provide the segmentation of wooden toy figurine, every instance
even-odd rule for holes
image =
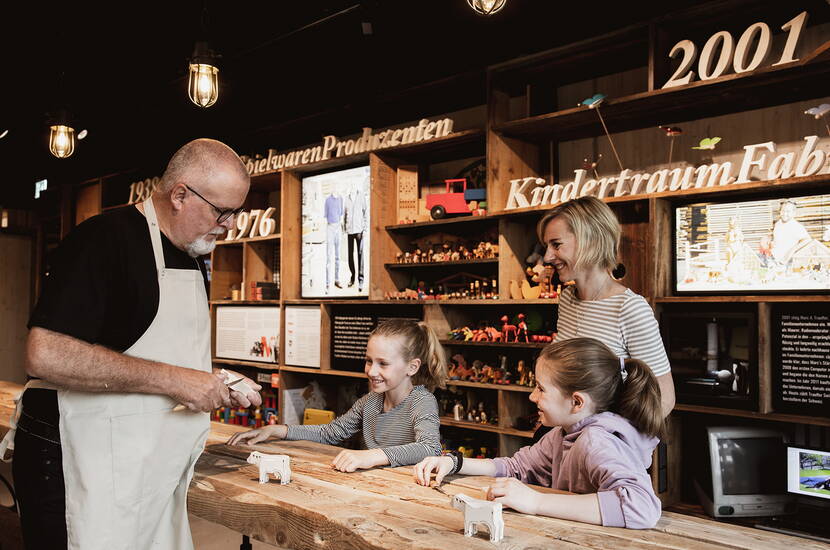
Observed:
[[[290,483],[291,476],[290,459],[289,455],[271,455],[254,451],[247,457],[247,462],[259,466],[259,483],[264,484],[269,482],[269,475],[272,474],[279,477],[281,486]]]
[[[488,527],[490,535],[490,542],[497,542],[501,541],[504,535],[504,522],[502,512],[502,503],[476,499],[460,493],[453,496],[450,503],[452,507],[464,513],[464,530],[465,536],[470,537],[477,533],[477,524],[484,524]]]
[[[525,321],[525,316],[522,312],[518,316],[519,322],[517,327],[516,340],[517,342],[521,341],[525,342],[529,342],[528,335],[528,329],[527,325]]]
[[[503,315],[500,320],[503,322],[502,331],[504,342],[517,342],[517,326],[510,324],[508,324],[509,318],[507,315]]]

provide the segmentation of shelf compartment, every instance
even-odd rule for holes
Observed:
[[[697,81],[683,86],[638,93],[606,100],[602,107],[603,116],[609,123],[611,132],[616,133],[671,122],[679,122],[740,111],[745,111],[826,96],[825,82],[830,72],[830,63],[825,58],[830,46],[828,41],[811,54],[798,61],[777,67],[770,67],[740,74],[732,74],[706,81]],[[560,142],[602,135],[602,126],[593,110],[586,107],[578,107],[506,122],[495,126],[495,131],[506,136],[533,141],[542,141],[554,137]]]
[[[532,438],[534,434],[532,431],[526,431],[502,427],[489,424],[483,424],[467,421],[456,421],[452,416],[440,416],[441,425],[462,428],[479,431],[483,431],[507,435],[520,436],[518,437]]]
[[[382,156],[388,154],[407,163],[426,162],[435,163],[462,158],[483,157],[486,153],[485,131],[481,129],[469,129],[451,133],[446,136],[416,143],[398,146],[393,148],[375,150],[375,153]]]
[[[543,348],[548,344],[533,342],[528,343],[522,342],[512,342],[508,343],[502,342],[490,342],[482,341],[478,342],[451,340],[440,340],[441,344],[446,347],[456,346],[461,347],[503,348],[537,349]]]
[[[455,227],[466,227],[478,225],[491,225],[499,219],[500,215],[494,214],[489,214],[485,216],[477,216],[467,215],[436,220],[403,224],[394,224],[385,226],[386,230],[392,232],[414,232],[430,230],[451,229]]]
[[[307,367],[289,366],[282,365],[279,370],[283,371],[310,374],[321,374],[323,375],[366,379],[366,374],[362,372],[347,371],[330,369],[323,369]]]
[[[211,300],[209,303],[212,305],[277,305],[281,304],[279,300]]]
[[[253,367],[268,370],[277,370],[281,368],[277,363],[270,363],[251,361],[228,359],[213,357],[211,362],[221,364],[242,366]]]
[[[225,246],[240,245],[244,243],[270,241],[280,240],[282,235],[278,233],[273,235],[253,237],[231,240],[225,240],[217,241],[216,244],[218,246]]]
[[[530,393],[534,390],[532,387],[522,386],[511,384],[503,385],[474,382],[459,380],[449,380],[445,383],[449,386],[453,386],[466,387],[474,389],[500,390],[509,391]]]
[[[498,265],[499,258],[485,258],[483,259],[464,260],[454,261],[430,262],[404,263],[393,262],[383,264],[388,269],[424,269],[454,266],[487,265]]]
[[[676,404],[673,410],[685,412],[716,415],[749,418],[788,423],[793,423],[819,426],[830,427],[830,417],[804,416],[800,415],[777,413],[763,413],[755,411],[714,407],[700,405]]]
[[[713,295],[691,296],[672,296],[655,298],[655,303],[739,303],[743,302],[747,303],[782,302],[830,302],[830,295],[825,294],[821,295]]]

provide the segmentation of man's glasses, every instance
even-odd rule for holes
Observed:
[[[230,217],[238,215],[243,209],[243,206],[236,209],[221,209],[216,206],[191,187],[185,183],[185,187],[212,207],[218,212],[217,224],[221,224],[230,218]]]

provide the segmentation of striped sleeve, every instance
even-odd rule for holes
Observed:
[[[620,328],[629,356],[644,361],[651,369],[655,376],[660,376],[671,373],[671,368],[665,350],[658,325],[651,308],[642,296],[635,295],[623,302],[620,313]]]
[[[413,398],[408,409],[408,418],[398,417],[400,422],[409,422],[410,426],[400,426],[401,436],[405,432],[409,432],[410,428],[414,431],[414,442],[384,447],[382,449],[389,460],[391,466],[399,466],[416,464],[426,457],[440,455],[441,451],[439,426],[440,422],[437,401],[433,394],[420,387],[420,391],[413,391]]]
[[[350,437],[361,429],[364,406],[371,393],[359,398],[348,411],[328,424],[316,425],[289,425],[286,437],[287,440],[307,440],[332,445],[336,445]]]

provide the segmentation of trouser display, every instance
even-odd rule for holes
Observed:
[[[339,265],[340,243],[342,233],[340,222],[327,224],[326,241],[326,291],[330,290],[331,282],[332,262],[333,260],[334,278],[335,285],[339,287]]]
[[[348,235],[348,264],[351,274],[349,286],[353,286],[355,279],[356,272],[355,271],[354,250],[356,247],[357,257],[357,279],[360,289],[362,290],[364,279],[364,245],[363,232]]]
[[[28,393],[39,390],[29,390],[24,396],[23,410],[18,423],[12,467],[15,491],[19,502],[23,538],[26,549],[64,549],[67,545],[67,536],[65,514],[65,491],[62,462],[62,451],[58,427],[28,414],[26,408],[26,399]]]

